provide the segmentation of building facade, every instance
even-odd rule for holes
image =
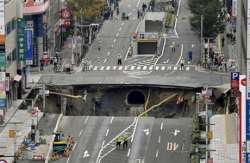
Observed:
[[[236,34],[236,38],[237,54],[238,54],[237,58],[238,58],[237,62],[239,66],[238,67],[238,68],[241,73],[242,74],[246,74],[246,70],[247,54],[247,0],[237,0],[237,17]]]
[[[17,45],[17,20],[22,17],[22,1],[18,0],[5,0],[5,11],[4,15],[5,31],[5,56],[6,63],[5,61],[6,83],[5,87],[6,91],[6,107],[8,108],[12,106],[13,101],[18,100],[16,99],[21,99],[23,85],[21,84],[23,83],[22,72],[23,65],[21,61],[20,60],[19,53]],[[24,44],[21,45],[24,46]]]

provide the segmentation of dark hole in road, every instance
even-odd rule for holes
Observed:
[[[145,102],[145,97],[143,93],[143,92],[137,90],[133,90],[131,91],[130,91],[127,97],[127,100],[128,104],[138,105],[139,104],[144,104]]]

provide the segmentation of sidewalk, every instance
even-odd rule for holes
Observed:
[[[15,130],[17,131],[16,136],[16,151],[20,147],[25,136],[29,135],[28,134],[31,130],[31,126],[33,119],[32,117],[31,119],[31,114],[29,113],[25,110],[17,110],[14,116],[9,121],[9,123],[17,122],[22,124],[10,124],[6,125],[2,132],[0,134],[0,146],[1,144],[0,153],[3,155],[13,156],[14,154],[14,138],[9,138],[8,131],[11,130]],[[4,158],[5,157],[1,158],[7,160],[7,162],[12,162],[13,160],[13,158],[12,157]],[[43,113],[39,112],[38,117],[38,121],[41,118]],[[36,121],[37,120],[33,121],[36,122]]]

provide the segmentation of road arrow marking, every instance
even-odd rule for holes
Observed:
[[[149,133],[149,129],[144,129],[144,132],[146,136],[148,136],[150,132]]]

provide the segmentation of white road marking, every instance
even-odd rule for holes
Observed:
[[[127,70],[129,66],[125,66],[124,69],[125,70]]]
[[[76,141],[73,147],[72,151],[74,151],[75,148],[77,144],[77,143]]]
[[[110,124],[112,124],[114,117],[112,115],[110,122]]]
[[[137,66],[137,70],[141,70],[141,66]]]
[[[176,142],[172,143],[174,142],[168,142],[167,146],[167,150],[170,151],[175,151],[179,146]]]
[[[110,55],[110,51],[108,51],[107,54],[108,57]]]
[[[136,120],[135,124],[136,122],[134,130],[131,137],[131,142],[133,142],[134,137],[136,129],[137,129],[138,119],[139,118],[134,119]]]
[[[130,69],[130,70],[134,70],[135,68],[135,66],[131,66]]]
[[[117,66],[113,66],[113,70],[116,70],[117,68]]]
[[[89,117],[88,115],[84,122],[84,124],[86,124],[89,118]]]
[[[103,146],[101,147],[102,149],[105,143],[105,140],[103,140],[102,145]]]
[[[164,129],[163,128],[163,122],[161,122],[160,130]]]
[[[111,66],[107,66],[106,69],[106,70],[110,70]]]
[[[147,66],[145,66],[144,65],[143,70],[146,70],[147,68]]]
[[[120,27],[119,30],[120,32],[122,29],[122,27]]]
[[[111,47],[112,48],[115,46],[112,44]]]
[[[86,149],[82,158],[86,158],[90,156],[90,155]]]
[[[106,133],[106,137],[107,135],[108,137],[109,129],[107,129]]]
[[[140,2],[140,0],[138,0],[136,8],[137,7],[138,9]]]
[[[116,39],[114,39],[113,41],[115,44],[116,40]]]
[[[189,71],[190,69],[190,67],[188,65],[186,68],[186,71]]]
[[[66,163],[69,163],[70,158],[69,156]]]
[[[183,52],[183,44],[181,44],[181,54],[176,64],[177,66],[182,58]]]
[[[79,133],[78,137],[80,137],[83,131],[82,128]]]
[[[158,139],[158,143],[162,142],[161,141],[161,136],[159,136]]]
[[[117,32],[116,35],[117,38],[119,36],[119,32]]]
[[[123,66],[119,66],[118,69],[118,70],[122,70],[123,68]]]
[[[177,38],[179,38],[178,34],[176,30],[177,23],[180,9],[181,1],[182,0],[179,0],[179,5],[178,6],[176,18],[174,28],[174,32]]]
[[[159,151],[157,148],[156,155],[156,159],[158,157]]]
[[[105,58],[103,62],[104,63],[108,62],[107,61],[107,58]]]
[[[92,69],[95,70],[99,69],[98,68],[98,66],[96,66]]]
[[[178,67],[176,66],[174,66],[174,70],[177,70]]]
[[[159,66],[155,66],[155,70],[159,70]]]
[[[165,70],[165,66],[161,66],[161,70]]]
[[[100,70],[104,70],[105,67],[103,66],[101,66]]]
[[[164,38],[164,42],[162,51],[160,56],[159,56],[154,64],[155,65],[156,65],[158,61],[163,55],[165,50],[166,42],[166,38]]]
[[[171,70],[171,66],[169,66],[168,65],[167,70]]]
[[[151,65],[149,68],[149,70],[152,70],[154,66]]]
[[[127,157],[129,157],[130,153],[130,147],[128,150]]]

